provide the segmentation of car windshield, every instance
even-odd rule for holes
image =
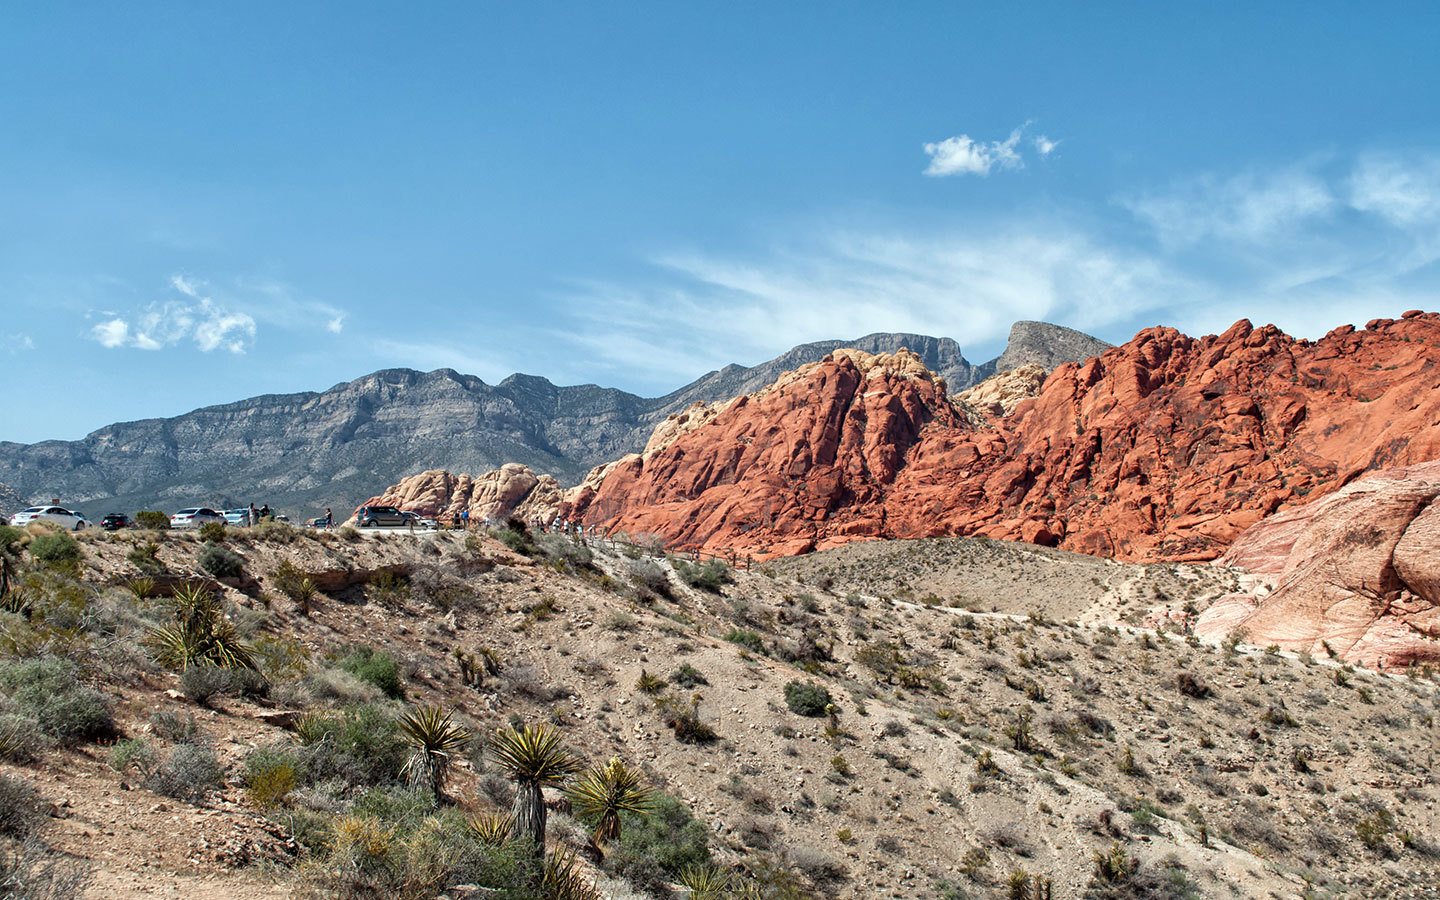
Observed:
[[[31,507],[24,510],[22,512],[31,513],[40,513],[44,511],[44,508],[40,507]]]

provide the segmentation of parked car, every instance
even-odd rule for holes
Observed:
[[[15,526],[22,527],[36,521],[47,521],[57,525],[67,530],[79,531],[89,527],[89,523],[82,513],[75,512],[58,506],[34,506],[15,514],[10,524]]]
[[[249,512],[248,508],[241,508],[223,511],[223,517],[228,525],[243,526],[249,524]]]
[[[173,514],[170,519],[171,529],[177,529],[198,528],[202,525],[211,522],[225,524],[226,518],[212,508],[188,508],[180,510]]]
[[[355,517],[358,524],[362,527],[391,526],[402,526],[407,524],[405,514],[395,507],[383,506],[367,506],[357,509]]]
[[[132,523],[126,514],[118,513],[111,513],[104,516],[100,522],[100,526],[103,530],[110,531],[114,531],[130,527]]]
[[[438,524],[436,520],[411,511],[401,511],[404,517],[407,525],[413,523],[415,527],[429,529],[438,529]]]

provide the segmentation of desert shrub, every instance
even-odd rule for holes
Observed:
[[[90,865],[49,850],[36,836],[24,840],[0,842],[0,884],[5,890],[4,897],[19,900],[62,900],[84,895],[92,880]]]
[[[395,699],[402,699],[405,695],[403,681],[396,661],[388,653],[366,646],[361,646],[352,650],[337,662],[337,667],[376,687],[386,696]]]
[[[819,717],[825,715],[832,702],[831,694],[825,688],[817,684],[790,680],[784,687],[784,694],[787,707],[796,714],[808,717]]]
[[[188,712],[181,713],[163,709],[158,709],[151,713],[150,722],[152,732],[162,739],[176,744],[197,742],[201,736],[194,716]]]
[[[633,584],[644,591],[663,597],[669,597],[671,593],[671,585],[669,575],[661,565],[649,558],[637,558],[626,561],[626,571]]]
[[[765,654],[765,647],[762,637],[756,632],[744,629],[733,628],[723,637],[728,641],[736,644],[758,654]]]
[[[81,549],[77,541],[66,532],[50,532],[34,537],[29,545],[29,552],[39,561],[53,565],[77,563],[82,557]]]
[[[268,694],[269,684],[257,671],[245,669],[227,669],[211,665],[192,665],[181,674],[181,689],[189,699],[203,706],[218,696],[264,697]]]
[[[665,724],[672,729],[678,742],[691,744],[704,744],[714,741],[717,737],[716,733],[699,715],[700,695],[694,694],[688,702],[667,695],[657,696],[655,702]]]
[[[1183,671],[1177,674],[1177,688],[1181,694],[1198,699],[1204,699],[1209,697],[1213,692],[1203,677],[1194,673]]]
[[[109,756],[109,763],[112,768],[123,775],[133,769],[141,774],[142,778],[147,777],[154,771],[156,757],[154,749],[149,742],[142,738],[119,740],[112,746]]]
[[[693,587],[716,593],[720,592],[721,588],[733,579],[730,566],[720,559],[711,559],[703,562],[693,563],[681,558],[675,558],[672,565],[682,581]]]
[[[147,541],[142,543],[138,543],[127,552],[126,559],[144,575],[156,575],[165,572],[165,567],[158,557],[160,544],[154,541]]]
[[[24,839],[38,831],[44,819],[38,795],[33,786],[20,779],[0,775],[0,836],[16,839]],[[6,886],[0,881],[0,887]]]
[[[192,586],[178,589],[171,599],[171,623],[149,629],[144,640],[158,663],[169,668],[182,671],[196,665],[213,665],[225,668],[256,668],[250,645],[243,640],[233,622],[227,617],[219,599],[203,586]]]
[[[240,555],[226,547],[213,542],[203,544],[197,556],[197,562],[204,571],[217,578],[234,578],[240,576],[243,571],[244,561]]]
[[[203,799],[219,787],[222,776],[222,769],[212,750],[207,747],[193,744],[178,745],[143,783],[146,788],[166,796],[183,801],[194,802]]]
[[[18,555],[26,537],[26,533],[24,529],[8,525],[0,525],[0,555]]]
[[[302,720],[295,728],[301,745],[296,755],[302,761],[305,781],[311,784],[332,780],[354,787],[389,783],[397,780],[406,759],[407,749],[392,718],[374,705],[364,704],[350,707],[336,715],[315,715]]]
[[[35,761],[44,749],[45,741],[39,732],[35,721],[25,716],[13,713],[2,713],[0,717],[0,760],[12,763],[23,764]]]
[[[670,684],[686,689],[693,689],[699,686],[708,685],[708,681],[702,673],[689,663],[682,663],[669,677]]]
[[[112,735],[114,731],[114,721],[104,696],[80,682],[76,666],[69,661],[51,657],[0,664],[0,691],[9,696],[21,714],[35,722],[44,734],[67,746]]]
[[[216,543],[222,543],[226,540],[227,534],[227,529],[225,523],[215,522],[205,522],[199,527],[198,534],[202,541]]]
[[[290,544],[297,540],[300,535],[297,529],[288,523],[268,519],[261,522],[250,531],[254,540],[280,544]]]
[[[261,808],[270,808],[281,804],[288,795],[298,784],[303,764],[295,753],[281,748],[270,747],[254,750],[245,758],[243,780],[248,796],[253,804]]]
[[[409,583],[411,596],[418,601],[424,602],[446,611],[465,605],[474,599],[475,593],[465,580],[450,574],[437,565],[421,565],[415,567],[410,576]]]
[[[170,526],[170,517],[162,511],[143,510],[136,513],[135,521],[142,528],[154,530],[168,530]]]
[[[498,528],[492,531],[492,535],[509,549],[524,556],[535,556],[540,552],[530,531],[523,521],[511,517],[504,527]]]
[[[574,573],[593,569],[593,554],[587,546],[560,534],[546,534],[540,536],[537,541],[539,549],[550,563],[561,571]]]
[[[669,896],[669,884],[677,880],[684,871],[710,865],[709,830],[693,816],[687,807],[676,798],[657,791],[649,815],[621,813],[622,828],[620,841],[612,845],[603,865],[606,871],[628,880],[637,887],[659,896]]]

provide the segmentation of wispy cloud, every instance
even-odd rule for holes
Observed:
[[[923,150],[931,159],[923,174],[934,177],[961,175],[988,176],[993,170],[1023,167],[1023,161],[1016,149],[1021,139],[1022,129],[1016,128],[1005,140],[985,142],[973,140],[968,134],[961,134],[936,142],[923,144]]]
[[[0,342],[8,356],[35,350],[35,342],[31,335],[24,333],[13,333],[0,336]]]
[[[105,312],[105,318],[90,329],[90,337],[106,348],[130,348],[154,351],[189,341],[202,352],[221,350],[243,355],[253,344],[257,333],[256,320],[247,313],[227,308],[203,293],[201,284],[181,274],[170,278],[170,286],[184,299],[171,299],[149,304],[128,316]]]
[[[809,237],[779,243],[766,253],[742,258],[687,250],[655,256],[650,276],[626,282],[577,282],[566,305],[574,318],[557,326],[552,337],[575,348],[573,357],[616,378],[643,379],[652,386],[673,385],[730,362],[757,362],[802,342],[884,330],[951,335],[967,347],[996,346],[1017,318],[1045,319],[1124,341],[1139,326],[1168,323],[1195,335],[1219,331],[1241,318],[1274,323],[1299,336],[1316,337],[1333,326],[1435,304],[1440,284],[1440,157],[1384,158],[1293,165],[1199,178],[1122,198],[1102,211],[1049,210],[1042,216],[970,217],[952,226],[865,232],[800,222],[791,231]]]
[[[1044,135],[1036,135],[1032,140],[1032,144],[1037,154],[1043,158],[1051,155],[1059,146],[1061,141],[1052,139]]]

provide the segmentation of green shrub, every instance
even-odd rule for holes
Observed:
[[[252,529],[252,537],[258,541],[282,544],[290,544],[299,538],[299,532],[288,523],[269,519],[263,521]]]
[[[135,517],[136,523],[142,528],[161,531],[170,529],[170,517],[162,511],[143,510],[138,512]]]
[[[720,559],[710,559],[696,564],[680,558],[675,558],[672,563],[676,573],[687,585],[711,592],[718,593],[723,586],[733,580],[730,566]]]
[[[153,747],[143,738],[118,740],[111,749],[109,756],[109,762],[112,768],[123,775],[133,768],[144,778],[148,778],[153,772],[155,767],[155,753]]]
[[[227,534],[227,529],[225,523],[215,522],[205,522],[199,527],[198,534],[201,539],[206,542],[217,543],[222,543],[226,540]]]
[[[353,787],[396,782],[409,752],[393,719],[374,705],[363,704],[350,707],[338,714],[307,717],[296,725],[297,737],[302,745],[297,754],[303,763],[303,773],[307,784],[334,780]]]
[[[744,629],[733,628],[725,636],[725,640],[736,644],[758,654],[766,654],[763,638],[756,632]]]
[[[146,788],[172,798],[189,802],[194,802],[203,799],[219,787],[223,772],[212,750],[207,747],[193,744],[178,745],[143,783]]]
[[[53,565],[58,564],[77,563],[82,557],[81,549],[77,541],[66,532],[51,532],[36,537],[29,543],[29,551],[38,560]]]
[[[67,746],[110,736],[114,733],[114,721],[104,696],[80,682],[75,665],[69,661],[51,657],[0,664],[0,690],[11,698],[21,714],[33,720],[46,735]]]
[[[181,673],[181,689],[189,699],[203,706],[208,704],[215,696],[263,697],[268,694],[269,684],[259,672],[248,669],[228,669],[206,664],[190,666]]]
[[[683,663],[669,677],[670,683],[682,688],[689,689],[710,684],[701,672],[689,663]]]
[[[790,680],[784,687],[784,694],[787,706],[793,712],[799,715],[809,717],[819,717],[825,715],[832,702],[831,694],[825,688],[817,684]]]
[[[44,819],[37,792],[28,782],[0,774],[0,836],[15,839],[24,839],[37,832]],[[0,887],[8,886],[0,882]],[[5,897],[12,896],[6,892]]]
[[[621,813],[622,828],[620,841],[611,846],[603,865],[606,870],[657,896],[669,895],[669,884],[677,880],[684,871],[712,864],[708,829],[693,817],[689,809],[675,797],[656,791],[651,811],[646,815]]]
[[[524,556],[535,556],[539,551],[528,530],[518,530],[512,527],[499,528],[493,532],[494,536],[509,549]]]
[[[249,799],[259,808],[269,808],[280,805],[286,797],[298,784],[303,765],[296,754],[287,750],[272,747],[256,749],[245,758],[243,779]]]
[[[0,555],[18,555],[27,535],[23,529],[7,525],[0,525]]]
[[[632,582],[641,590],[663,597],[670,597],[672,592],[669,575],[661,565],[649,558],[636,558],[627,562],[626,569]]]
[[[217,578],[237,578],[243,573],[244,559],[239,554],[217,543],[210,542],[202,545],[197,557],[200,567],[209,574]]]
[[[593,555],[588,547],[561,534],[545,534],[537,540],[538,547],[552,566],[561,572],[576,573],[593,569]]]
[[[379,689],[383,694],[393,699],[404,699],[405,693],[402,678],[395,660],[388,654],[367,646],[356,648],[338,661],[337,666]]]
[[[134,545],[127,554],[126,559],[145,575],[156,575],[165,572],[165,567],[158,557],[160,544],[154,541],[148,541]]]
[[[35,721],[25,716],[11,713],[0,714],[0,760],[20,764],[30,763],[37,759],[44,748],[44,740]]]
[[[193,715],[188,712],[180,713],[164,709],[156,709],[149,717],[152,732],[163,740],[178,744],[187,743],[197,743],[200,738],[199,728]]]

